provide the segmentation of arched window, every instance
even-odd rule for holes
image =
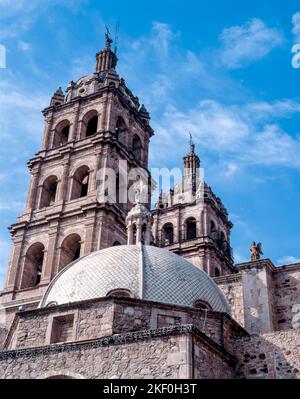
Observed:
[[[25,260],[21,285],[21,289],[32,288],[40,284],[41,279],[45,248],[43,244],[39,243],[34,243],[28,250],[25,257]]]
[[[54,148],[64,145],[68,142],[69,139],[70,123],[68,120],[63,120],[65,121],[60,122],[57,126],[54,133],[53,145],[53,149]]]
[[[56,198],[57,186],[58,182],[56,176],[50,176],[45,180],[43,184],[42,189],[40,204],[40,209],[45,208],[50,206],[55,202]]]
[[[107,293],[109,294],[105,295],[108,297],[112,297],[129,298],[133,298],[133,296],[130,290],[121,288],[117,288],[119,289],[114,289]]]
[[[138,135],[135,135],[133,139],[132,148],[133,153],[136,160],[141,161],[142,155],[142,144],[141,140]]]
[[[89,168],[86,166],[81,166],[75,173],[73,177],[72,189],[71,196],[71,200],[82,198],[87,196],[88,192],[89,182]]]
[[[216,231],[216,226],[214,221],[211,221],[210,226],[210,232],[213,233]]]
[[[221,274],[218,268],[215,268],[214,276],[217,277],[219,277]]]
[[[126,145],[127,137],[127,127],[123,118],[122,117],[118,117],[116,125],[116,130],[115,128],[117,138],[120,143],[124,145]]]
[[[189,218],[186,222],[186,239],[188,240],[195,239],[197,236],[197,230],[196,223],[196,219],[192,218]]]
[[[197,300],[194,305],[194,307],[202,310],[212,310],[212,308],[209,303],[203,300]]]
[[[93,110],[91,111],[89,111],[84,117],[82,121],[82,137],[88,137],[92,136],[97,133],[98,129],[98,115],[97,111]]]
[[[162,230],[162,243],[167,246],[168,245],[172,245],[174,242],[174,229],[172,224],[170,223],[169,223],[165,225],[164,226]]]
[[[76,260],[80,257],[81,247],[81,237],[77,234],[72,234],[67,237],[64,240],[61,247],[61,251],[59,265],[59,270],[63,269],[66,266]]]

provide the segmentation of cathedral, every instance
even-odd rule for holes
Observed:
[[[262,379],[300,379],[300,264],[277,266],[269,259],[262,259],[261,244],[252,243],[251,258],[247,263],[235,264],[230,243],[232,225],[225,206],[200,175],[201,162],[192,139],[183,160],[183,177],[170,191],[160,193],[155,205],[151,210],[151,189],[143,196],[138,184],[142,174],[149,187],[152,179],[148,166],[149,145],[154,132],[150,124],[150,114],[117,73],[117,55],[112,49],[112,40],[107,32],[104,49],[96,54],[95,72],[68,84],[65,94],[61,87],[54,93],[49,106],[43,110],[45,125],[40,150],[28,163],[31,177],[24,211],[11,227],[12,247],[5,285],[0,295],[0,378],[5,379]],[[139,176],[131,186],[134,197],[132,201],[124,195],[124,174],[133,175],[137,169]],[[107,182],[108,171],[113,171],[116,190],[110,195],[111,179]]]

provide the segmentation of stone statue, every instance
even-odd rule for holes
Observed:
[[[253,242],[250,249],[251,255],[251,261],[255,261],[260,260],[260,256],[263,255],[262,249],[262,245],[261,243],[255,244],[257,243]]]

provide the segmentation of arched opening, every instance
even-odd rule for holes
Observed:
[[[135,135],[133,139],[132,148],[133,153],[136,160],[141,161],[142,155],[142,144],[141,140],[138,135]]]
[[[203,300],[198,300],[196,301],[195,302],[194,307],[198,309],[205,310],[212,310],[212,308],[209,303]]]
[[[48,207],[55,203],[57,190],[58,180],[56,176],[50,176],[45,180],[43,184],[42,189],[40,204],[40,209]]]
[[[113,245],[114,246],[121,246],[121,243],[119,241],[115,241]]]
[[[80,258],[81,248],[81,237],[77,234],[72,234],[67,237],[64,240],[61,247],[61,251],[59,265],[59,270],[63,269],[66,266],[79,258]]]
[[[98,130],[98,115],[97,111],[93,110],[91,111],[89,111],[84,117],[82,121],[82,130],[83,132],[82,137],[90,137],[96,134]]]
[[[219,269],[217,268],[215,268],[214,272],[214,276],[217,277],[219,277],[221,274]]]
[[[186,222],[186,238],[187,240],[191,240],[197,238],[197,228],[196,219],[194,218],[189,218]]]
[[[214,221],[211,221],[210,224],[210,232],[212,233],[216,232],[216,226]]]
[[[70,122],[67,120],[63,120],[65,121],[60,122],[55,129],[53,143],[53,148],[55,148],[64,145],[68,142],[69,138],[70,126]]]
[[[115,130],[117,139],[121,144],[126,145],[127,137],[127,127],[123,118],[122,117],[118,117]]]
[[[130,290],[122,288],[116,288],[118,289],[114,289],[108,292],[107,297],[111,297],[128,298],[133,298],[133,296]]]
[[[174,242],[174,229],[173,224],[169,223],[165,225],[164,226],[162,230],[162,244],[168,246],[168,245],[172,245]]]
[[[44,254],[45,248],[43,244],[39,243],[34,243],[28,250],[25,257],[25,260],[21,285],[21,289],[31,288],[35,287],[40,284],[42,272],[44,258]]]
[[[71,200],[82,198],[86,197],[88,193],[89,183],[89,168],[86,166],[81,166],[75,173],[73,177],[72,191],[71,194]]]

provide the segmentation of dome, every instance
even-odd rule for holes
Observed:
[[[114,290],[129,290],[133,297],[145,300],[184,306],[195,306],[196,301],[206,301],[214,311],[230,313],[230,308],[219,288],[207,274],[185,259],[164,249],[151,246],[133,245],[111,247],[91,254],[75,261],[62,270],[52,281],[43,297],[39,307],[45,307],[52,303],[63,304],[105,297]]]

